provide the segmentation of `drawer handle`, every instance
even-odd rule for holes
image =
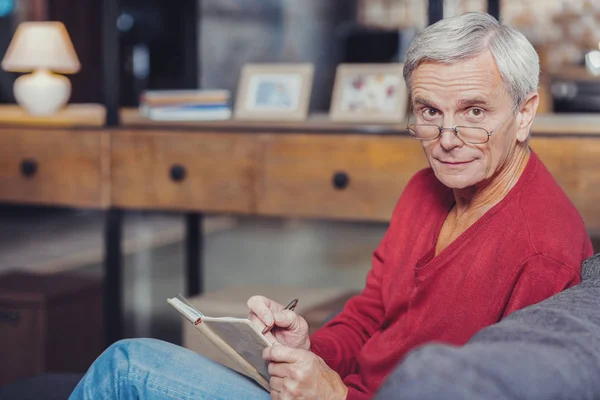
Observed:
[[[338,190],[343,190],[347,188],[350,182],[350,178],[347,173],[343,172],[336,172],[333,176],[332,181],[334,188]]]
[[[36,173],[38,168],[37,162],[35,160],[31,159],[24,159],[21,163],[20,165],[20,169],[21,173],[24,177],[29,178],[33,177]]]
[[[20,313],[17,311],[12,311],[0,310],[0,324],[15,324],[19,321],[20,317]]]
[[[171,179],[175,182],[179,182],[183,181],[186,177],[187,173],[186,168],[183,166],[178,164],[174,164],[170,169],[170,175]]]

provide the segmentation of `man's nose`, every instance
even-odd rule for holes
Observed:
[[[456,147],[461,147],[464,143],[458,136],[457,131],[453,128],[442,128],[440,136],[440,145],[446,150],[450,150]]]

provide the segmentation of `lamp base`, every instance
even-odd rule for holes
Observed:
[[[33,72],[32,74],[24,75],[16,79],[13,87],[13,91],[16,101],[20,105],[29,113],[37,116],[52,115],[66,104],[71,94],[71,84],[68,78],[55,74],[48,70],[41,69]]]

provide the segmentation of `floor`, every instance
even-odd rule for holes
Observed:
[[[205,243],[204,261],[205,269],[205,289],[212,291],[232,285],[249,284],[290,284],[317,287],[332,286],[350,289],[361,289],[370,266],[371,255],[385,232],[386,225],[375,223],[353,223],[272,218],[236,218],[229,216],[208,216],[204,221]],[[153,337],[177,343],[181,342],[181,318],[166,302],[166,298],[184,291],[184,276],[183,215],[176,214],[127,212],[125,218],[125,247],[124,278],[125,328],[127,337]],[[102,242],[103,216],[102,212],[69,210],[2,207],[0,211],[0,273],[15,269],[24,269],[45,273],[69,270],[101,278],[102,274]]]

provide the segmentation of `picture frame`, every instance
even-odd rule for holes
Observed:
[[[403,76],[403,63],[390,63],[388,64],[340,64],[337,69],[329,116],[332,121],[340,122],[371,123],[399,123],[405,121],[407,115],[408,99],[408,93]]]
[[[307,120],[314,73],[314,65],[307,63],[301,64],[247,64],[243,67],[238,87],[234,111],[234,119],[239,120],[297,121]]]

